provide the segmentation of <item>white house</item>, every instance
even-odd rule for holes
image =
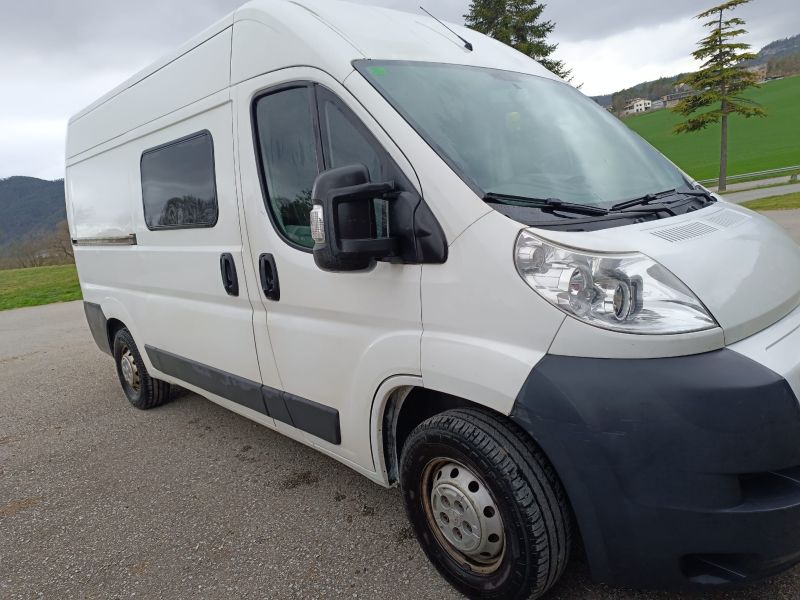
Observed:
[[[652,102],[649,100],[640,98],[636,98],[629,101],[626,105],[624,109],[624,114],[631,114],[644,112],[650,110],[652,106]]]

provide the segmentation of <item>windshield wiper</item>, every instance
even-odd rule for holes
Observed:
[[[695,189],[693,190],[688,190],[679,192],[680,194],[685,195],[696,197],[701,197],[712,203],[717,201],[711,192],[701,189]]]
[[[647,194],[643,196],[626,201],[615,204],[609,209],[612,211],[619,211],[638,206],[643,206],[666,197],[676,194],[678,190],[672,189],[653,194]]]
[[[565,202],[557,198],[536,198],[489,192],[484,196],[483,200],[489,202],[497,202],[505,204],[515,204],[540,208],[544,208],[557,210],[579,214],[592,215],[608,215],[609,211],[601,207]]]
[[[680,190],[673,189],[653,194],[648,194],[644,196],[630,200],[618,203],[612,206],[610,210],[614,212],[622,211],[629,208],[648,205],[653,202],[658,201],[671,196],[687,196],[704,198],[708,202],[716,202],[716,199],[710,193],[703,190]],[[661,211],[669,211],[669,208],[662,202],[663,204],[647,208],[654,212]],[[674,201],[668,204],[676,202]]]

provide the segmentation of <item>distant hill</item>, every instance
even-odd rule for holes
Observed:
[[[64,180],[47,181],[31,177],[15,176],[0,180],[0,247],[13,243],[27,236],[36,235],[53,230],[58,223],[66,219]]]
[[[794,36],[775,41],[763,47],[759,52],[756,59],[750,62],[753,64],[762,64],[769,61],[797,54],[800,54],[800,34]]]
[[[767,77],[778,77],[796,74],[800,74],[800,34],[772,42],[761,49],[754,60],[745,62],[746,66],[754,66],[764,64],[768,66]],[[672,92],[674,86],[687,74],[683,73],[655,80],[643,82],[629,88],[610,94],[595,96],[594,100],[603,106],[613,106],[615,110],[621,110],[629,100],[639,97],[652,100],[656,100]]]
[[[622,90],[611,95],[611,101],[604,106],[612,105],[615,111],[622,110],[627,102],[635,98],[643,98],[655,100],[673,92],[675,87],[687,74],[683,73],[677,75],[661,78],[657,80],[644,82],[627,89]]]
[[[745,62],[748,65],[754,65],[766,64],[768,68],[767,73],[767,77],[777,77],[800,74],[800,33],[798,35],[775,41],[763,47],[759,52],[755,60]]]

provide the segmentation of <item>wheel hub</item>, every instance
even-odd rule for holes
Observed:
[[[135,360],[129,349],[125,347],[120,360],[120,368],[124,379],[128,385],[135,390],[138,390],[139,386],[139,371]]]
[[[469,469],[458,463],[447,461],[433,467],[431,474],[432,482],[430,497],[430,510],[433,521],[444,538],[454,549],[471,560],[483,565],[495,562],[504,549],[504,531],[503,524],[495,503],[488,489],[478,477]]]

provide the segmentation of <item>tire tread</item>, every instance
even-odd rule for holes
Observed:
[[[540,448],[513,422],[481,408],[459,408],[440,413],[424,421],[411,433],[403,449],[403,459],[407,449],[432,438],[447,444],[447,434],[458,436],[466,442],[478,463],[483,457],[511,484],[514,501],[518,506],[531,533],[533,555],[537,557],[536,565],[527,564],[522,579],[529,582],[527,593],[533,598],[541,597],[562,575],[570,555],[572,542],[571,527],[571,513],[565,492],[551,464]]]
[[[129,401],[134,407],[143,410],[148,410],[160,406],[169,401],[171,394],[171,387],[169,383],[149,376],[141,355],[129,330],[122,326],[115,334],[113,344],[115,361],[120,382]],[[127,392],[119,367],[118,344],[122,343],[127,345],[136,361],[139,371],[141,390],[138,398],[132,398]]]

